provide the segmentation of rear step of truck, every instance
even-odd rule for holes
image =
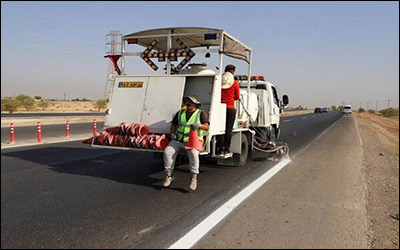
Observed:
[[[222,155],[216,155],[212,158],[218,159],[222,159],[223,160],[230,158],[234,157],[233,156],[232,154],[232,156]]]

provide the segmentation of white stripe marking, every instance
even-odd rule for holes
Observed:
[[[195,244],[225,217],[231,212],[243,201],[247,198],[260,187],[270,179],[290,162],[290,159],[282,159],[282,161],[269,170],[239,193],[215,211],[199,224],[190,231],[184,236],[176,242],[169,247],[169,249],[189,249]]]
[[[289,120],[283,120],[283,122],[289,122],[293,120],[291,119],[287,119]]]
[[[307,117],[303,117],[302,119],[307,119]]]
[[[69,139],[64,140],[60,141],[43,142],[39,143],[34,143],[19,145],[15,145],[11,146],[1,147],[1,149],[13,148],[22,147],[31,146],[35,146],[47,144],[59,143],[66,142],[82,140],[90,138],[91,137],[84,137],[86,138]]]

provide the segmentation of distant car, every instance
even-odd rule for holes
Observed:
[[[314,109],[314,113],[322,113],[322,109],[317,107],[317,108]]]
[[[343,112],[341,113],[346,114],[352,114],[352,106],[350,105],[345,105],[343,108]]]
[[[328,113],[328,108],[322,108],[321,111],[323,113]]]

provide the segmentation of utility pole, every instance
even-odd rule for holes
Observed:
[[[376,106],[375,111],[378,111],[378,101],[379,103],[378,99],[376,102]]]
[[[360,108],[362,108],[362,102],[360,102]]]
[[[66,101],[66,93],[64,93],[64,101]]]
[[[390,106],[391,99],[390,101],[390,99],[386,100],[388,101],[388,105],[387,108],[391,107]]]
[[[108,45],[109,47],[110,45],[109,51],[106,52],[106,55],[116,55],[122,53],[119,51],[121,43],[121,38],[122,34],[117,30],[111,30],[106,36],[106,49]],[[110,61],[109,63],[107,76],[104,94],[105,99],[109,98],[111,92],[113,88],[114,82],[114,78],[116,73],[112,62]]]
[[[367,112],[369,109],[369,100],[367,103]]]

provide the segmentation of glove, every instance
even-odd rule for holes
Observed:
[[[171,140],[176,140],[177,136],[176,138],[176,134],[171,134]]]
[[[196,131],[196,130],[200,129],[200,126],[202,126],[198,123],[193,123],[191,126],[192,129]]]

